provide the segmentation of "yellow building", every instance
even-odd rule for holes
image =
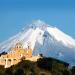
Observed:
[[[29,58],[33,57],[32,56],[32,51],[30,43],[28,43],[28,48],[25,48],[25,50],[20,42],[19,42],[17,43],[16,44],[14,48],[10,48],[12,49],[5,55],[1,55],[0,60],[0,65],[4,65],[5,67],[6,68],[12,66],[10,65],[14,65],[18,63],[18,61],[19,63],[22,57]]]

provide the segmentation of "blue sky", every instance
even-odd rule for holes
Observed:
[[[53,26],[55,26],[61,30],[74,38],[75,38],[75,0],[0,0],[0,42],[1,42],[7,39],[20,31],[26,24],[30,24],[32,21],[33,20],[39,19],[46,22],[47,23]]]

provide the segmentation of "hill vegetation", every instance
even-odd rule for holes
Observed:
[[[71,69],[68,68],[69,64],[66,63],[62,61],[52,58],[43,57],[43,58],[38,59],[38,61],[37,62],[33,62],[28,60],[21,59],[21,62],[17,63],[19,64],[14,65],[9,68],[4,68],[4,66],[0,66],[0,75],[75,75],[75,66]]]

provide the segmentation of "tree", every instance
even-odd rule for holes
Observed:
[[[0,75],[4,75],[4,70],[5,72],[4,66],[0,65]]]
[[[23,69],[18,68],[15,72],[14,75],[25,75]]]
[[[65,71],[64,69],[63,75],[71,75],[71,71],[67,69]]]
[[[73,66],[71,70],[72,74],[73,75],[75,75],[75,66]]]
[[[0,56],[3,55],[7,54],[7,52],[2,52],[1,54],[0,52]]]
[[[6,68],[5,71],[5,75],[12,75],[12,68]]]

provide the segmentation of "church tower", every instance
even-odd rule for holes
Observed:
[[[26,57],[32,57],[32,51],[31,46],[31,42],[28,42],[28,47],[26,51]]]
[[[15,48],[18,49],[16,50],[23,49],[23,47],[21,43],[20,42],[16,43],[16,44]]]
[[[31,42],[28,42],[28,49],[31,49]]]

